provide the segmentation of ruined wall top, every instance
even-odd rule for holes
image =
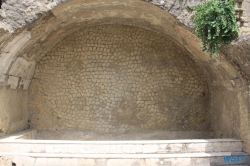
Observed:
[[[0,27],[11,32],[12,32],[16,29],[21,27],[37,19],[41,13],[48,11],[52,9],[56,6],[63,2],[68,1],[66,0],[6,0],[3,3],[1,7],[0,14],[1,16]]]
[[[0,28],[1,28],[10,32],[14,32],[18,28],[22,27],[32,22],[38,18],[44,13],[52,9],[60,4],[70,0],[1,0],[2,3],[0,11]],[[190,21],[190,17],[194,13],[186,7],[189,6],[193,6],[199,3],[204,0],[139,0],[144,1],[150,3],[167,11],[176,18],[182,23],[188,27],[192,27],[192,21]],[[243,0],[234,0],[236,7],[236,12],[237,16],[242,28],[242,31],[248,31],[247,28],[249,28],[248,24],[248,18],[250,17],[249,12],[250,7],[249,0],[245,0],[243,4]],[[118,1],[120,0],[115,0]]]

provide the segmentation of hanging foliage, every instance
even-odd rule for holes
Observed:
[[[239,32],[239,28],[236,21],[235,14],[235,7],[232,1],[233,0],[206,0],[191,8],[197,12],[193,15],[192,19],[194,23],[194,32],[200,39],[202,43],[202,50],[208,52],[211,56],[218,53],[218,50],[222,44],[229,44],[234,38],[238,36]]]

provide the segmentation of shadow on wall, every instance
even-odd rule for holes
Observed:
[[[0,137],[4,136],[5,135],[3,131],[0,129]]]
[[[0,0],[0,8],[3,8],[1,7],[2,5],[5,1],[6,0]]]

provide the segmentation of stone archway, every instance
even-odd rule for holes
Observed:
[[[1,94],[4,99],[1,104],[3,108],[2,112],[4,112],[2,127],[5,133],[13,132],[27,127],[27,122],[27,100],[19,96],[28,95],[26,91],[19,90],[9,90],[9,88],[14,89],[21,87],[25,90],[28,89],[30,82],[33,78],[34,70],[37,62],[57,44],[64,37],[82,28],[106,24],[119,24],[128,25],[156,32],[166,36],[182,49],[186,51],[195,64],[200,67],[201,70],[206,77],[211,101],[210,104],[213,116],[212,121],[213,129],[216,137],[222,136],[242,138],[246,144],[248,141],[248,105],[246,92],[248,91],[247,84],[233,65],[224,57],[222,52],[220,57],[215,57],[211,59],[200,50],[199,40],[192,34],[188,28],[184,26],[170,14],[148,3],[139,0],[123,1],[102,0],[94,2],[92,1],[70,0],[56,7],[25,27],[18,29],[15,33],[11,34],[5,33],[2,37],[7,40],[1,44],[0,70],[0,81],[3,86]],[[18,106],[14,108],[9,108],[12,101]],[[15,100],[11,101],[10,97],[6,98],[6,96],[15,96]],[[18,115],[21,111],[22,116],[21,121]],[[11,110],[12,114],[8,115],[8,110]],[[22,109],[16,109],[23,104]]]

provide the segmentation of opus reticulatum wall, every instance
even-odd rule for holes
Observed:
[[[187,52],[183,50],[169,39],[155,32],[150,31],[130,26],[118,25],[102,25],[81,29],[71,34],[63,39],[49,52],[43,56],[37,63],[33,81],[30,86],[29,97],[30,122],[33,128],[41,130],[89,130],[99,132],[122,132],[156,130],[198,130],[202,131],[211,130],[211,121],[209,109],[209,103],[207,83],[199,68],[187,54]]]
[[[89,84],[85,85],[92,90],[94,95],[82,94],[78,90],[85,90],[81,82],[86,84],[86,80],[73,74],[71,79],[66,73],[72,74],[74,70],[83,72],[79,73],[89,75],[85,69],[86,65],[82,65],[77,58],[81,56],[82,48],[94,49],[94,45],[90,47],[82,47],[78,54],[74,54],[75,60],[68,54],[67,71],[59,62],[66,63],[66,58],[58,59],[59,53],[64,56],[65,51],[54,50],[60,47],[66,39],[71,40],[72,34],[82,29],[111,24],[115,26],[121,25],[135,27],[136,31],[145,31],[150,32],[151,36],[164,36],[164,44],[174,42],[178,50],[162,48],[158,49],[160,45],[155,45],[149,53],[154,55],[154,49],[160,51],[167,50],[169,54],[155,54],[156,57],[169,57],[171,61],[165,62],[176,66],[180,65],[176,71],[183,71],[182,63],[178,64],[176,59],[185,59],[184,55],[189,57],[187,68],[189,74],[194,73],[195,80],[206,80],[206,86],[200,81],[192,83],[199,87],[204,86],[203,91],[194,91],[197,103],[190,99],[190,94],[186,93],[184,97],[180,95],[187,90],[181,88],[186,85],[191,87],[193,77],[187,74],[175,76],[174,80],[170,80],[172,72],[162,70],[159,74],[165,72],[167,77],[157,77],[153,79],[156,84],[164,90],[168,87],[164,79],[175,81],[170,92],[175,98],[179,97],[183,102],[186,94],[189,110],[199,111],[197,115],[193,114],[187,114],[187,110],[179,109],[185,113],[184,117],[176,115],[179,111],[175,111],[176,122],[163,121],[170,116],[158,118],[166,124],[168,129],[172,127],[179,130],[200,129],[191,119],[200,117],[204,114],[205,108],[210,112],[211,118],[203,117],[206,122],[198,121],[202,126],[209,122],[211,127],[200,127],[204,129],[212,129],[215,137],[231,137],[243,139],[244,145],[244,151],[250,152],[249,117],[249,83],[250,67],[249,48],[250,41],[248,23],[249,0],[237,2],[237,11],[241,12],[245,10],[239,19],[243,24],[241,36],[229,45],[221,48],[219,54],[211,58],[201,51],[199,39],[192,32],[192,23],[189,19],[193,13],[186,6],[196,4],[201,1],[155,0],[151,1],[131,0],[127,1],[121,0],[101,0],[97,1],[83,0],[67,0],[44,1],[28,0],[23,1],[15,0],[6,0],[0,12],[1,18],[0,25],[1,29],[0,36],[1,48],[0,61],[0,83],[3,88],[0,95],[4,100],[0,100],[2,119],[9,118],[1,123],[0,130],[4,134],[27,128],[28,124],[34,127],[55,130],[61,128],[65,129],[71,126],[75,129],[85,127],[82,123],[67,121],[65,117],[69,119],[77,118],[73,110],[89,110],[81,105],[90,105],[96,112],[98,109],[93,106],[104,109],[99,99],[94,96],[97,91]],[[73,99],[79,99],[69,104],[71,108],[64,108],[58,103],[67,100],[71,95],[66,90],[58,92],[58,99],[45,88],[56,84],[63,86],[73,82],[77,85],[75,89],[76,93]],[[127,66],[132,65],[131,69],[137,69],[137,65],[142,64],[139,53],[133,54],[140,59],[129,60]],[[161,68],[164,63],[160,63],[158,60],[150,61],[153,56],[149,56],[148,66],[156,65],[155,71]],[[101,72],[105,72],[113,68],[122,71],[129,70],[124,66],[105,66]],[[174,102],[166,101],[159,105],[171,111],[179,108],[170,109],[171,105],[180,101],[174,99]],[[126,94],[126,86],[122,86],[123,89],[118,89],[120,93],[127,97],[133,92],[132,88]],[[90,54],[83,57],[93,55],[96,59],[91,60],[90,64],[101,61],[93,51],[89,50]],[[102,124],[109,124],[113,122],[111,113],[111,122],[108,115],[103,118]],[[131,77],[123,74],[121,81],[137,81]],[[142,94],[153,92],[155,88],[151,88],[150,81],[144,85],[150,87],[143,90],[149,90]],[[141,108],[133,118],[143,117],[147,112],[140,114]],[[107,132],[114,131],[111,126],[100,129]],[[29,91],[29,99],[39,102],[29,102],[29,112],[27,103],[28,99],[27,90]],[[130,117],[129,113],[135,106],[129,105],[128,114],[121,114]],[[89,121],[100,119],[88,114]],[[41,67],[47,74],[48,79],[43,78]],[[49,124],[44,125],[40,119],[46,120],[47,115]],[[177,85],[185,76],[187,82]],[[116,89],[104,89],[112,94]],[[158,99],[153,96],[152,101],[159,101],[165,98]],[[56,73],[61,79],[51,78]],[[157,124],[155,119],[155,125],[143,126],[148,129]],[[112,102],[107,102],[108,99],[102,99],[113,107]],[[158,117],[156,113],[146,118]],[[70,109],[73,116],[66,116]],[[39,89],[35,95],[31,89]],[[138,48],[143,48],[143,43],[139,43]],[[108,114],[114,110],[107,108]],[[173,88],[177,88],[180,92],[176,93]],[[27,117],[28,113],[31,118],[29,123]],[[14,116],[19,114],[21,110],[23,116]],[[147,109],[150,103],[144,103]],[[160,107],[152,110],[164,110]],[[194,102],[194,109],[189,106]],[[59,109],[65,110],[60,115]],[[43,115],[39,110],[46,110]],[[121,129],[129,130],[124,125]],[[171,56],[170,52],[175,54],[175,58]],[[118,108],[115,120],[118,119]],[[116,38],[111,35],[106,38]],[[34,73],[39,78],[35,80]],[[77,39],[84,43],[84,39]],[[170,65],[168,69],[175,69]],[[96,88],[102,87],[99,83]],[[17,105],[12,107],[11,102]],[[136,127],[141,130],[141,125]],[[201,71],[191,70],[195,68]],[[114,73],[109,77],[115,77]],[[165,85],[160,84],[164,80]],[[52,90],[56,90],[60,87],[56,87]],[[176,107],[182,108],[182,104]],[[144,69],[143,74],[148,72]],[[113,58],[111,54],[108,59]],[[92,32],[91,36],[97,33]],[[50,67],[51,71],[45,67]],[[125,46],[115,48],[124,48]],[[12,98],[16,100],[7,100]],[[11,115],[8,110],[12,111]],[[203,97],[205,102],[203,105]],[[138,101],[137,99],[131,103]]]

